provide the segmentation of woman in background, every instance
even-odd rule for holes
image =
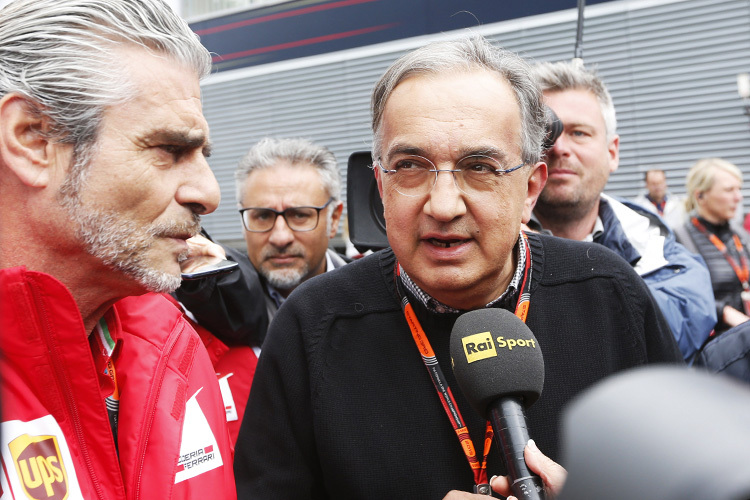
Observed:
[[[715,329],[719,333],[748,320],[750,313],[750,235],[732,221],[742,202],[742,173],[734,164],[719,158],[706,158],[698,161],[689,171],[686,181],[687,198],[686,205],[688,220],[675,231],[678,240],[690,250],[703,256],[709,270],[716,302],[718,322]]]

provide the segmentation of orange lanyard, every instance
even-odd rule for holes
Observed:
[[[729,253],[725,244],[714,234],[708,231],[705,227],[696,217],[691,217],[692,224],[707,237],[712,244],[719,250],[731,266],[742,285],[744,290],[750,289],[750,285],[748,282],[750,279],[750,271],[743,247],[737,234],[732,235],[736,250],[740,259],[740,266],[736,261]]]
[[[455,400],[452,392],[442,371],[429,341],[405,293],[401,293],[400,265],[396,261],[395,268],[397,288],[401,297],[402,308],[414,340],[432,380],[444,409],[458,437],[459,441],[474,475],[476,492],[481,485],[488,485],[488,481],[486,468],[488,455],[490,450],[494,433],[489,420],[486,424],[482,462],[478,460],[475,447]],[[527,317],[530,300],[529,288],[530,286],[531,254],[526,234],[521,232],[526,251],[526,260],[520,294],[515,311],[516,316],[525,322]]]

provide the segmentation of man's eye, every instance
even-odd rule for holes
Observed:
[[[314,212],[315,211],[301,210],[294,210],[287,214],[292,217],[291,218],[301,221],[306,220],[312,217]]]
[[[400,171],[405,170],[409,170],[414,168],[414,163],[410,161],[400,161],[398,162],[394,165],[394,169]]]
[[[477,174],[481,175],[493,173],[498,170],[492,165],[480,162],[473,162],[461,166],[460,170],[467,173],[473,174]]]
[[[162,150],[171,155],[176,159],[178,159],[185,155],[186,151],[184,147],[176,145],[165,144],[158,147]]]
[[[429,170],[429,168],[420,162],[412,159],[404,159],[396,161],[392,169],[401,172],[416,172],[418,171]]]
[[[271,218],[272,214],[272,212],[268,211],[256,211],[251,214],[253,219],[260,221],[265,221]]]

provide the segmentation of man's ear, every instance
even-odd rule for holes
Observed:
[[[339,201],[333,209],[332,218],[331,229],[329,235],[329,239],[334,238],[338,230],[339,223],[343,210],[343,202]]]
[[[18,94],[10,93],[0,99],[0,157],[2,161],[16,176],[22,183],[32,187],[45,187],[49,184],[51,176],[50,167],[54,164],[53,160],[56,144],[50,142],[45,133],[49,131],[49,120],[34,111],[32,103],[26,98]]]
[[[547,166],[545,162],[540,162],[533,166],[532,165],[528,178],[527,195],[524,204],[521,222],[525,224],[530,220],[532,212],[538,198],[546,183],[548,174],[547,170]]]
[[[382,180],[381,176],[382,174],[379,168],[375,166],[372,168],[374,174],[378,190],[381,200],[383,199],[383,193]]]
[[[611,173],[618,169],[619,163],[619,135],[616,135],[608,142],[609,170],[610,174]]]

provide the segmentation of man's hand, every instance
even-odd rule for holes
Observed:
[[[562,489],[568,472],[561,466],[543,454],[536,446],[533,440],[530,439],[524,451],[524,458],[530,470],[540,476],[547,491],[548,498],[553,499]],[[501,476],[495,476],[490,481],[493,491],[504,496],[511,495],[509,477]],[[451,491],[444,498],[444,500],[480,500],[488,497],[485,495],[481,495],[464,492],[455,491]],[[518,500],[513,496],[508,496],[506,500]]]
[[[182,273],[190,273],[198,270],[205,266],[219,262],[226,259],[226,253],[222,247],[199,234],[187,240],[189,251],[188,258],[180,263]]]

